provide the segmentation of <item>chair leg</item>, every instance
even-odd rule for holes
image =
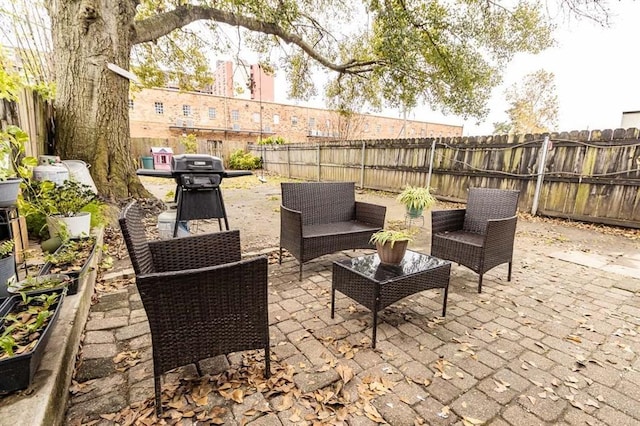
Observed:
[[[269,378],[271,374],[270,367],[270,349],[268,344],[265,348],[265,378]]]
[[[512,281],[511,280],[512,274],[512,262],[509,262],[508,265],[508,282]]]
[[[282,247],[280,247],[279,250],[279,264],[282,264],[282,253],[283,255]]]
[[[154,378],[155,396],[155,411],[158,418],[162,415],[161,393],[161,377],[159,376],[155,376]]]
[[[481,293],[482,289],[483,275],[484,274],[479,274],[478,291],[478,293]]]
[[[302,279],[302,262],[299,262],[299,281],[303,280]]]

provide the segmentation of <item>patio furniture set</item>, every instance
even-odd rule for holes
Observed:
[[[239,231],[227,231],[156,241],[147,241],[140,209],[132,202],[121,213],[120,224],[136,275],[136,283],[150,324],[153,354],[156,412],[162,414],[160,376],[170,370],[218,355],[252,349],[265,349],[265,377],[270,375],[267,282],[267,257],[263,256],[241,260]],[[383,265],[375,253],[333,262],[331,318],[335,311],[335,292],[339,291],[371,310],[373,317],[372,345],[375,349],[378,312],[401,299],[428,289],[444,288],[442,316],[446,314],[451,261],[464,265],[479,274],[478,293],[481,289],[483,274],[497,265],[509,263],[508,281],[511,277],[518,191],[480,188],[470,188],[467,208],[432,212],[433,229],[431,255],[408,251],[399,266]],[[299,277],[301,281],[303,263],[324,255],[347,249],[370,248],[369,237],[384,226],[386,207],[355,201],[355,188],[352,182],[331,183],[282,183],[280,262],[285,248],[299,261]]]

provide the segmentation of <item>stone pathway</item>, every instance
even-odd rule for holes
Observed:
[[[219,357],[202,363],[201,369],[212,377],[197,383],[190,399],[195,410],[164,419],[169,424],[289,425],[304,424],[479,425],[640,425],[640,278],[591,260],[561,255],[519,224],[512,283],[506,282],[506,264],[486,274],[482,294],[477,293],[477,276],[465,268],[453,264],[446,319],[440,318],[442,291],[432,290],[414,295],[387,308],[380,316],[377,350],[370,349],[371,315],[366,309],[338,293],[335,319],[330,319],[331,261],[364,253],[348,251],[321,258],[304,266],[304,281],[297,282],[297,261],[289,260],[269,265],[270,325],[274,375],[279,378],[279,392],[264,386],[261,392],[243,382],[243,403],[235,402],[222,385],[229,376],[215,376],[226,371],[242,372],[248,365],[263,368],[260,351]],[[66,419],[66,424],[132,424],[136,416],[142,424],[159,424],[152,416],[153,381],[149,329],[136,287],[132,285],[101,294],[91,309]],[[170,416],[178,399],[169,400],[186,377],[196,371],[189,367],[163,378],[165,414]],[[260,386],[260,374],[246,373]],[[525,224],[530,230],[545,224]],[[198,422],[198,416],[214,420]]]

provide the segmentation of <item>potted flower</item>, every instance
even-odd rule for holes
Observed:
[[[30,176],[30,167],[37,165],[37,160],[33,157],[25,157],[25,145],[29,139],[27,133],[18,127],[10,124],[6,129],[0,131],[0,207],[9,207],[15,205],[17,198],[22,178]]]
[[[413,240],[414,231],[405,229],[394,230],[392,229],[384,229],[372,234],[370,239],[370,243],[375,244],[380,261],[382,264],[391,265],[399,265],[403,259],[409,242]]]
[[[23,294],[13,296],[0,307],[0,393],[6,393],[24,389],[30,386],[43,354],[52,327],[59,312],[64,296],[64,291],[46,291],[30,295]]]
[[[8,286],[16,281],[16,271],[14,251],[14,240],[4,240],[0,245],[0,302],[6,298],[9,297]]]
[[[403,204],[404,204],[407,210],[407,215],[411,218],[417,218],[422,216],[423,210],[432,207],[438,200],[430,193],[430,189],[425,187],[418,187],[409,185],[404,188],[404,190],[398,195],[397,200]]]

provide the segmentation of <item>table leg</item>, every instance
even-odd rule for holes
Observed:
[[[374,349],[376,348],[377,328],[377,309],[373,311],[373,323],[372,342],[372,348]]]
[[[331,319],[335,318],[334,317],[335,299],[335,288],[332,287],[331,298]]]
[[[447,285],[444,289],[443,304],[442,317],[445,317],[446,313],[447,302],[448,294],[448,287]]]

